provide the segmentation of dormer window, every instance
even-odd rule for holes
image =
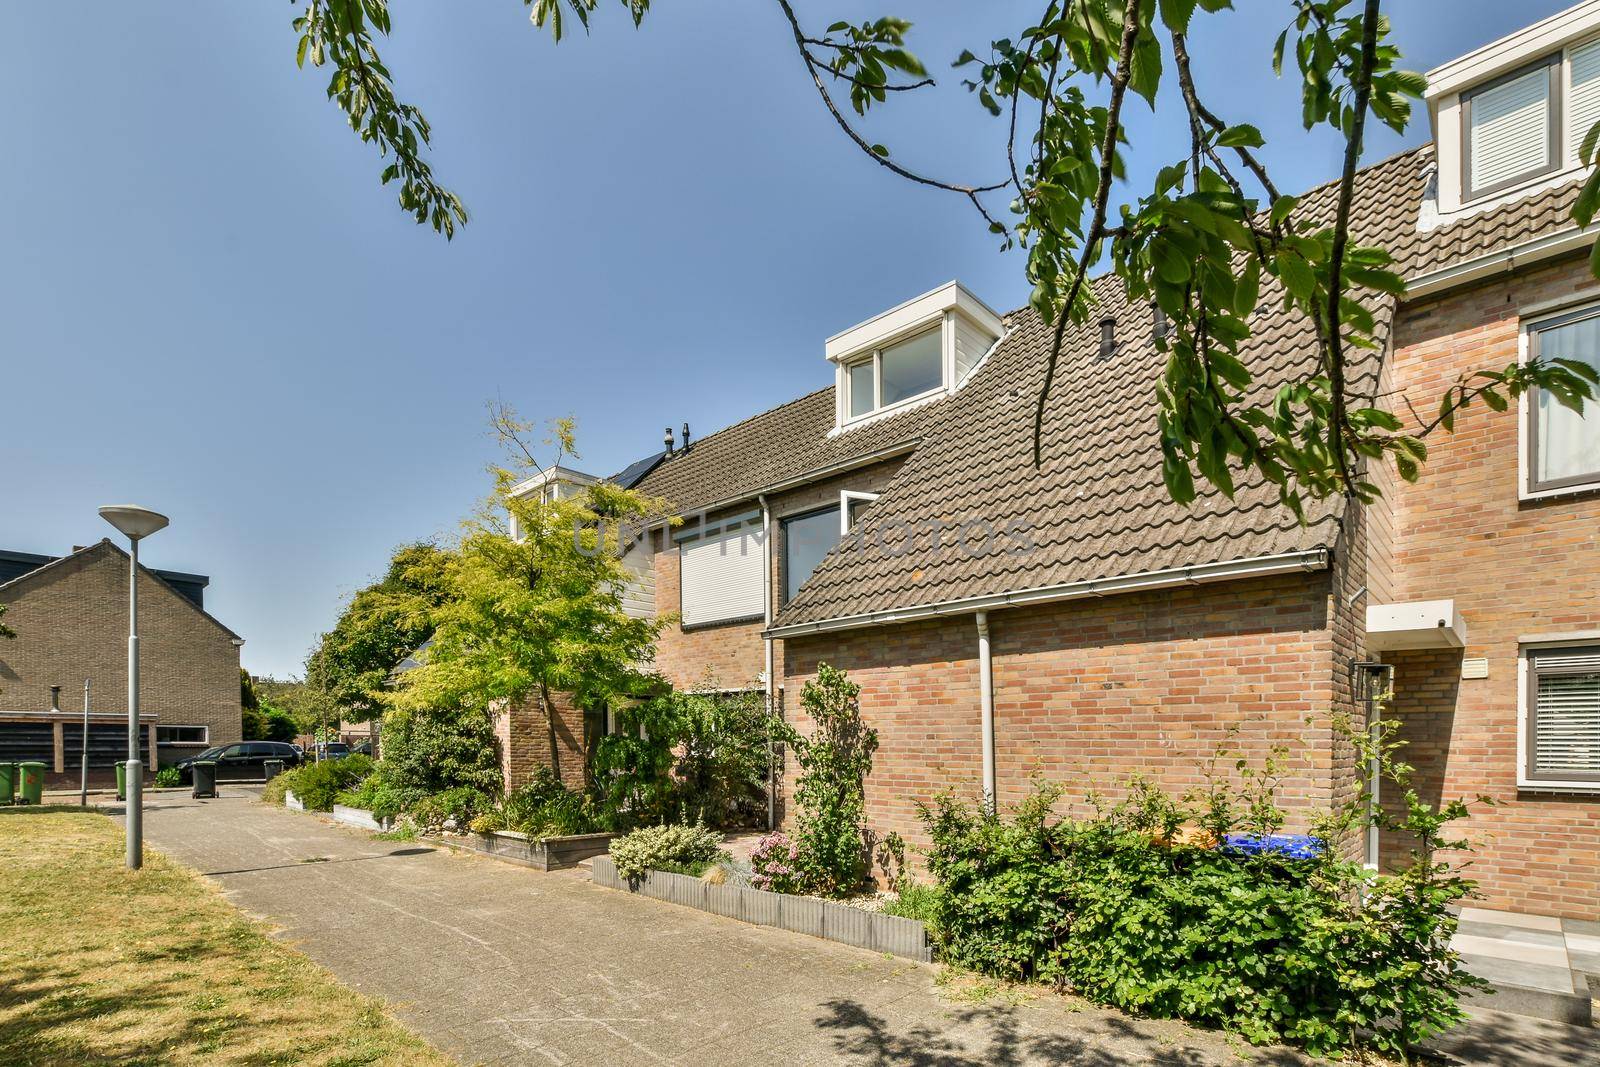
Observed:
[[[1584,136],[1600,117],[1600,3],[1573,7],[1429,71],[1426,93],[1436,143],[1437,167],[1435,197],[1423,206],[1422,228],[1428,229],[1580,177],[1582,168],[1579,152]]]
[[[847,384],[850,418],[862,417],[879,409],[903,403],[937,391],[943,387],[943,358],[940,329],[935,327],[873,351],[867,358],[848,365]]]
[[[836,365],[837,426],[834,432],[930,401],[958,389],[998,341],[1005,328],[1000,317],[957,283],[951,282],[828,339],[826,357]]]
[[[1524,69],[1486,83],[1461,95],[1462,136],[1465,145],[1463,183],[1467,200],[1473,200],[1550,173],[1560,166],[1559,121],[1561,55],[1556,54]]]

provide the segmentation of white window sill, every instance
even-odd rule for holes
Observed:
[[[1600,476],[1594,480],[1572,485],[1540,490],[1523,490],[1519,495],[1519,500],[1523,502],[1533,502],[1594,493],[1600,490]]]
[[[861,416],[851,418],[829,432],[831,437],[861,426],[870,424],[915,408],[942,398],[949,395],[950,390],[942,385],[934,389],[891,405],[880,408]]]
[[[1573,794],[1583,793],[1592,794],[1600,793],[1600,782],[1570,782],[1539,780],[1529,780],[1519,775],[1517,785],[1519,792],[1539,792]]]

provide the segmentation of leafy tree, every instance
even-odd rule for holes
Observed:
[[[3,621],[3,617],[7,609],[7,605],[0,603],[0,639],[14,639],[16,636],[15,632],[6,626]]]
[[[858,700],[860,686],[850,681],[845,672],[820,663],[816,679],[807,681],[801,693],[801,705],[814,727],[809,737],[784,724],[783,732],[800,769],[795,791],[798,815],[794,840],[795,872],[802,885],[825,895],[845,895],[860,886],[870,871],[865,819],[865,785],[879,741],[877,731],[865,725],[861,717]]]
[[[290,714],[271,705],[263,703],[260,708],[262,723],[261,732],[253,739],[282,742],[292,742],[300,732],[299,726]]]
[[[620,523],[636,528],[665,512],[665,505],[607,483],[590,486],[577,496],[545,501],[541,494],[517,495],[515,487],[541,468],[526,437],[532,428],[504,407],[492,410],[491,425],[507,450],[510,465],[490,467],[495,489],[443,569],[447,596],[431,614],[436,626],[425,664],[402,675],[392,704],[408,712],[534,702],[545,720],[556,777],[561,777],[554,698],[557,693],[571,694],[580,706],[591,707],[631,696],[648,683],[639,666],[651,659],[660,621],[631,618],[621,606],[629,574],[620,563]],[[574,451],[571,419],[551,424],[556,463]]]
[[[306,683],[319,690],[336,709],[339,719],[352,722],[370,721],[383,713],[383,698],[392,670],[433,633],[432,614],[448,596],[446,569],[451,552],[427,541],[397,548],[383,577],[353,595],[332,630],[322,635],[306,663]]]
[[[835,94],[843,94],[855,115],[933,83],[922,61],[906,48],[910,22],[893,16],[808,30],[788,0],[772,0],[784,17],[807,75],[833,121],[868,158],[905,180],[968,199],[1003,248],[1023,247],[1034,310],[1055,329],[1034,414],[1035,463],[1042,462],[1047,405],[1068,328],[1088,322],[1096,299],[1089,272],[1107,259],[1131,302],[1159,307],[1170,325],[1160,344],[1169,361],[1159,392],[1164,481],[1173,499],[1193,501],[1196,475],[1230,497],[1240,476],[1262,477],[1297,515],[1309,499],[1376,497],[1366,466],[1388,460],[1407,481],[1416,479],[1432,433],[1452,430],[1456,414],[1479,400],[1497,412],[1535,387],[1578,410],[1600,378],[1586,363],[1556,359],[1483,367],[1448,385],[1431,417],[1412,412],[1408,421],[1374,404],[1352,384],[1364,355],[1376,347],[1379,305],[1404,291],[1387,250],[1350,242],[1354,182],[1369,117],[1401,132],[1425,86],[1423,75],[1400,68],[1381,0],[1282,0],[1276,12],[1287,21],[1270,61],[1281,77],[1287,60],[1298,76],[1305,130],[1329,127],[1345,142],[1332,209],[1281,193],[1264,162],[1265,139],[1255,126],[1221,117],[1201,94],[1187,40],[1195,22],[1231,7],[1231,0],[1048,0],[1036,18],[954,62],[979,104],[1008,127],[999,181],[961,184],[912,170],[859,131]],[[328,90],[359,135],[389,159],[381,180],[401,182],[400,207],[448,237],[468,218],[459,199],[436,182],[422,155],[430,129],[416,107],[398,101],[374,42],[391,28],[387,0],[309,0],[296,23],[299,62],[334,67]],[[1315,327],[1317,358],[1289,381],[1261,381],[1245,352],[1259,311],[1284,304]],[[1151,144],[1151,162],[1161,164],[1151,190],[1130,199],[1113,198],[1134,149],[1124,117],[1131,93],[1154,108],[1177,108],[1190,133],[1187,145]],[[525,0],[534,23],[561,41],[574,18],[586,31],[600,0]],[[1575,221],[1587,226],[1600,208],[1600,169],[1592,170],[1573,210]],[[1241,57],[1228,50],[1215,57],[1220,76],[1236,80]],[[636,27],[650,10],[650,0],[620,0]],[[1599,123],[1582,142],[1581,158],[1593,164]],[[1176,104],[1157,98],[1164,76],[1177,80]]]

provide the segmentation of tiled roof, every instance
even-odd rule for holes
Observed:
[[[945,397],[830,437],[835,424],[834,388],[829,386],[695,441],[689,449],[667,457],[634,487],[644,495],[666,499],[682,514],[747,498],[803,476],[916,444],[930,418],[952,402]]]
[[[1095,282],[1102,311],[1117,316],[1119,351],[1107,361],[1099,357],[1095,324],[1070,331],[1047,410],[1041,467],[1032,458],[1032,413],[1051,333],[1029,309],[1008,315],[1009,335],[965,389],[928,410],[920,420],[923,441],[866,515],[864,545],[847,541],[828,556],[774,621],[777,627],[812,624],[1120,576],[1331,548],[1337,538],[1339,501],[1308,505],[1305,526],[1277,502],[1276,491],[1259,477],[1242,476],[1233,501],[1206,485],[1190,507],[1173,503],[1162,482],[1156,390],[1165,362],[1151,341],[1148,309],[1127,307],[1117,279],[1106,275]],[[1352,240],[1390,248],[1400,274],[1412,276],[1537,236],[1572,228],[1567,212],[1576,187],[1568,185],[1425,234],[1416,228],[1432,146],[1425,146],[1366,168],[1358,178]],[[1306,373],[1318,356],[1314,331],[1304,316],[1272,309],[1261,313],[1244,353],[1263,393]],[[828,391],[796,402],[807,414],[810,435],[832,419],[832,395]],[[1331,218],[1335,188],[1328,184],[1302,198],[1308,217]],[[735,453],[718,457],[715,485],[760,481],[766,475],[720,469],[723,463],[742,468]],[[985,552],[982,531],[1011,523],[1018,536],[995,536]],[[932,548],[931,520],[944,523],[943,546]],[[774,439],[756,454],[784,453],[788,443]],[[1371,384],[1374,365],[1369,361],[1352,381]],[[1386,323],[1393,305],[1386,300],[1374,309]],[[1268,289],[1262,307],[1282,308]],[[969,524],[966,548],[956,542],[963,524]],[[921,531],[907,551],[906,530]]]

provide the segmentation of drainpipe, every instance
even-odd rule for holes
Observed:
[[[982,759],[982,789],[985,810],[992,815],[996,813],[996,775],[993,686],[991,645],[987,611],[978,611],[975,616],[978,638],[979,679],[981,707]]]
[[[774,619],[773,604],[771,513],[765,494],[757,496],[761,511],[763,528],[763,587],[765,628],[770,628]],[[774,645],[772,637],[764,636],[764,703],[769,722],[775,716]],[[776,754],[769,730],[767,746],[769,781],[767,803],[767,830],[775,830],[776,806]]]

